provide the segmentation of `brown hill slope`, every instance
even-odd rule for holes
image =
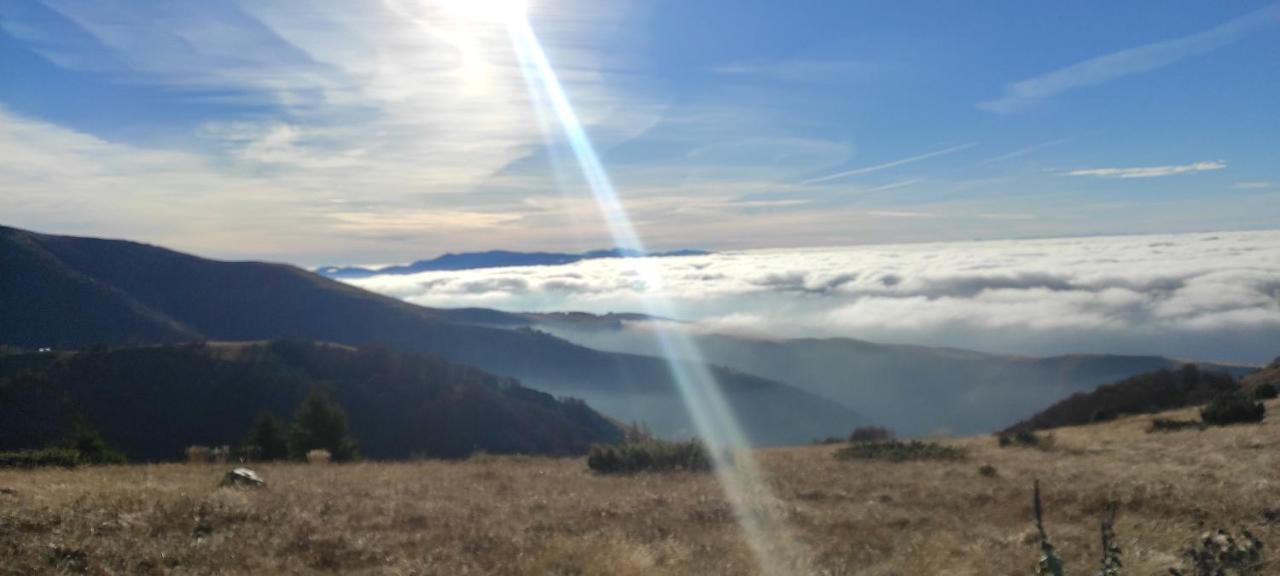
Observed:
[[[340,573],[662,575],[755,573],[749,550],[712,475],[652,474],[624,477],[589,474],[582,460],[488,457],[457,463],[431,462],[339,466],[271,465],[261,469],[269,484],[264,490],[218,489],[221,467],[173,465],[72,470],[0,471],[0,542],[6,542],[4,570],[17,574],[100,569],[105,572]],[[1127,574],[1166,574],[1203,530],[1248,528],[1267,545],[1265,575],[1280,571],[1280,505],[1276,498],[1275,470],[1280,469],[1280,421],[1273,416],[1261,424],[1159,434],[1146,433],[1153,416],[1137,416],[1096,425],[1058,429],[1053,449],[999,448],[989,435],[945,442],[968,449],[968,460],[951,462],[837,461],[833,445],[760,451],[759,455],[794,536],[806,549],[806,560],[794,573],[848,575],[1031,574],[1038,551],[1031,522],[1032,479],[1042,481],[1047,528],[1070,574],[1094,574],[1099,556],[1098,521],[1109,500],[1119,504],[1117,530]],[[994,478],[978,474],[981,464],[995,467]],[[1188,418],[1191,409],[1159,417]],[[1280,414],[1280,402],[1270,401],[1269,413]]]

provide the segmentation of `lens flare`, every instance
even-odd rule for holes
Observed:
[[[784,525],[780,506],[774,497],[750,451],[750,444],[729,407],[715,378],[693,340],[681,330],[657,329],[654,334],[697,431],[711,452],[716,474],[762,573],[771,575],[799,573],[805,556]],[[550,106],[550,114],[563,130],[615,245],[620,248],[644,252],[644,248],[609,177],[527,18],[509,20],[509,33],[528,86],[541,92],[532,99]],[[672,303],[664,297],[663,279],[651,258],[627,258],[631,267],[652,294],[644,299],[645,312],[658,317],[677,318],[681,316]]]

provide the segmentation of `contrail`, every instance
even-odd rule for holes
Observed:
[[[803,184],[811,184],[825,182],[842,178],[881,170],[915,162],[964,150],[976,146],[976,142],[969,143],[885,163],[836,173],[824,176],[809,179],[799,182]]]

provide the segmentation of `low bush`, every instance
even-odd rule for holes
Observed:
[[[1051,435],[1040,435],[1029,429],[1022,429],[997,435],[999,447],[1032,447],[1044,450],[1051,449],[1054,443],[1054,437]]]
[[[1172,432],[1191,429],[1202,430],[1206,427],[1203,422],[1191,420],[1168,419],[1162,418],[1154,418],[1147,432]]]
[[[652,439],[611,445],[596,444],[591,446],[587,460],[588,467],[595,472],[605,474],[622,474],[642,472],[693,471],[700,472],[712,470],[713,464],[710,454],[702,442],[695,440],[676,442]]]
[[[307,452],[305,456],[306,461],[310,464],[328,464],[332,458],[332,455],[329,451],[321,449],[314,449]]]
[[[1265,567],[1262,556],[1262,544],[1249,530],[1243,530],[1238,538],[1222,529],[1203,534],[1195,546],[1185,551],[1183,556],[1188,566],[1186,570],[1170,569],[1171,576],[1243,576],[1262,575]]]
[[[1218,395],[1205,407],[1200,412],[1201,417],[1205,424],[1219,426],[1242,423],[1256,423],[1262,421],[1265,416],[1265,406],[1260,402],[1255,401],[1239,390],[1235,390]]]
[[[121,453],[108,447],[101,435],[93,428],[85,423],[79,423],[68,438],[58,448],[65,448],[77,452],[83,462],[91,464],[122,464],[127,462],[126,457]]]
[[[1251,394],[1256,401],[1275,399],[1280,396],[1280,392],[1275,385],[1269,382],[1264,382],[1253,387]]]
[[[998,476],[998,470],[994,466],[987,464],[979,467],[978,471],[980,476],[991,478]]]
[[[854,443],[836,452],[836,458],[844,460],[851,459],[860,459],[883,460],[894,462],[939,460],[962,460],[968,455],[962,448],[946,446],[935,443],[914,440],[907,442],[892,440],[880,442]]]
[[[857,427],[851,434],[849,438],[849,442],[878,442],[892,440],[895,436],[892,430],[884,427],[874,426]]]
[[[85,423],[81,422],[75,425],[71,433],[59,442],[48,445],[41,449],[10,452],[0,452],[0,468],[31,468],[53,466],[68,468],[83,465],[121,464],[127,461],[123,454],[109,448],[97,431]]]
[[[71,468],[87,463],[78,451],[66,448],[47,448],[47,449],[11,452],[0,452],[0,468],[24,468],[57,467]]]

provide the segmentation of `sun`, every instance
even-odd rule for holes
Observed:
[[[526,18],[528,11],[528,0],[446,0],[441,3],[446,9],[457,17],[479,22],[497,23],[514,22]]]

